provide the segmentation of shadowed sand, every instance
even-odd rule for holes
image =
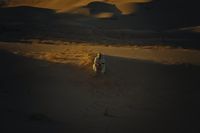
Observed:
[[[199,131],[198,121],[199,99],[199,83],[200,67],[195,65],[167,65],[155,62],[128,58],[119,57],[124,54],[116,51],[117,56],[106,55],[108,70],[106,74],[96,78],[91,75],[90,66],[86,65],[88,69],[84,69],[77,65],[60,62],[54,62],[54,58],[36,58],[41,52],[56,53],[66,50],[64,55],[77,50],[80,50],[76,52],[86,51],[84,45],[80,46],[69,46],[59,45],[55,47],[52,45],[41,45],[37,44],[33,45],[21,44],[18,46],[6,44],[0,48],[11,52],[0,51],[0,71],[1,75],[0,100],[1,107],[0,114],[2,125],[0,129],[2,133],[15,132],[58,132],[62,133],[67,132],[75,132],[100,133],[104,132],[113,133],[130,133],[137,132],[144,133],[148,132],[155,133],[164,133],[175,132],[186,133]],[[87,46],[91,51],[100,50],[98,46],[91,47]],[[31,51],[36,54],[36,56],[25,55]],[[109,47],[106,48],[102,47],[105,53],[111,48]],[[11,54],[13,51],[19,55]],[[80,61],[81,57],[75,57]],[[64,48],[70,48],[69,50]],[[127,51],[124,52],[125,55]]]

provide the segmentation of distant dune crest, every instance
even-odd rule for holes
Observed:
[[[113,24],[106,27],[113,27],[117,28],[122,27],[126,29],[130,28],[136,30],[154,30],[158,31],[169,30],[178,30],[181,28],[199,26],[200,24],[200,19],[198,16],[198,12],[200,12],[199,4],[200,6],[200,1],[196,0],[185,1],[181,0],[0,0],[0,6],[14,7],[19,6],[28,6],[53,10],[58,13],[75,14],[80,14],[86,16],[100,18],[110,18],[117,21]],[[199,32],[199,28],[190,31]]]
[[[110,8],[108,5],[106,10],[109,10],[105,12],[105,4],[100,5],[99,3],[93,7],[98,6],[98,11],[99,9],[99,5],[102,6],[103,10],[98,12],[100,13],[92,16],[109,17],[120,13],[116,10],[118,10],[123,14],[130,14],[135,11],[134,4],[135,3],[142,3],[152,1],[150,0],[5,0],[1,2],[1,5],[12,6],[29,6],[45,8],[54,9],[58,11],[59,12],[69,12],[73,11],[73,13],[79,13],[85,15],[90,15],[90,12],[88,8],[82,8],[93,3],[101,2],[103,3],[110,4]],[[116,9],[113,9],[113,7],[114,4]]]

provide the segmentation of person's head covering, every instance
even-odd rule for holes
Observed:
[[[102,53],[98,52],[97,55],[98,58],[101,58],[102,57]]]

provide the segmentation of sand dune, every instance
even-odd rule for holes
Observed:
[[[84,7],[90,3],[97,2],[110,4],[109,10],[114,4],[120,12],[124,15],[128,15],[128,16],[120,18],[122,20],[118,23],[125,23],[129,25],[129,27],[148,29],[158,29],[156,30],[165,29],[176,29],[185,27],[189,27],[199,25],[200,21],[196,15],[195,16],[196,12],[199,12],[199,7],[198,9],[199,2],[195,0],[190,1],[190,2],[178,0],[171,0],[169,1],[161,0],[160,1],[154,0],[101,0],[93,1],[95,0],[40,0],[8,0],[6,6],[31,6],[43,8],[53,9],[59,12],[66,12],[70,13],[70,11],[77,12],[84,15],[87,14],[88,16],[88,10],[80,11]],[[102,15],[98,15],[100,16],[111,17],[110,12],[109,13],[102,11]],[[134,14],[133,16],[130,14]]]
[[[199,109],[200,93],[199,89],[200,69],[200,47],[199,30],[200,20],[197,14],[200,8],[197,0],[184,1],[182,0],[6,0],[4,1],[0,0],[0,133],[13,133],[15,132],[26,133],[120,133],[200,133],[199,122]],[[92,63],[97,52],[101,52],[105,54],[106,62],[106,73],[101,75],[95,75],[92,69]]]
[[[138,3],[149,2],[149,0],[114,0],[22,0],[7,0],[7,6],[32,6],[46,8],[55,9],[59,12],[65,12],[77,9],[87,5],[90,3],[95,2],[103,2],[105,3],[117,5],[117,7],[121,10],[123,14],[127,14],[133,12],[131,11],[135,11],[131,8],[133,8],[132,3]]]
[[[0,127],[0,132],[4,133],[17,132],[25,133],[29,132],[38,133],[36,132],[61,133],[69,132],[76,133],[100,133],[104,132],[113,133],[137,133],[139,132],[144,133],[148,132],[153,133],[165,133],[174,132],[187,133],[192,130],[199,131],[198,119],[199,97],[199,77],[200,73],[199,62],[199,51],[179,49],[143,47],[116,47],[94,46],[86,44],[60,45],[1,43],[0,48],[0,97],[0,103],[1,107],[0,114],[0,122],[2,123]],[[107,74],[94,78],[91,69],[91,64],[83,69],[79,63],[82,60],[88,60],[86,53],[94,53],[97,51],[102,51],[106,53],[107,67]],[[180,65],[183,63],[190,63],[187,65]]]
[[[165,4],[165,1],[156,1],[133,4],[126,2],[127,6],[133,6],[131,9],[137,8],[135,13],[127,15],[124,15],[119,8],[117,3],[114,5],[106,1],[102,2],[91,2],[85,5],[85,3],[68,11],[55,12],[59,10],[44,7],[42,8],[37,7],[23,6],[0,8],[0,20],[1,18],[0,27],[0,41],[26,41],[30,42],[31,40],[46,41],[52,42],[54,41],[61,40],[67,42],[85,42],[105,44],[113,44],[146,45],[154,45],[159,44],[187,48],[199,48],[198,41],[199,43],[199,32],[191,32],[191,30],[178,30],[185,27],[196,27],[196,31],[198,30],[199,21],[198,18],[192,15],[198,9],[196,8],[184,13],[185,9],[185,2],[177,6],[184,7],[184,9],[178,8],[179,12],[175,12],[176,9],[171,2]],[[97,19],[93,17],[104,18],[108,19]],[[176,0],[176,4],[181,1]],[[190,3],[189,6],[194,5]],[[124,5],[122,3],[122,9]]]

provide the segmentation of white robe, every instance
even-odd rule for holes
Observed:
[[[97,68],[95,64],[100,64],[101,66],[101,73],[105,73],[106,67],[105,62],[106,64],[105,59],[103,56],[101,58],[97,57],[95,57],[93,66],[93,70],[96,72],[97,72]]]

